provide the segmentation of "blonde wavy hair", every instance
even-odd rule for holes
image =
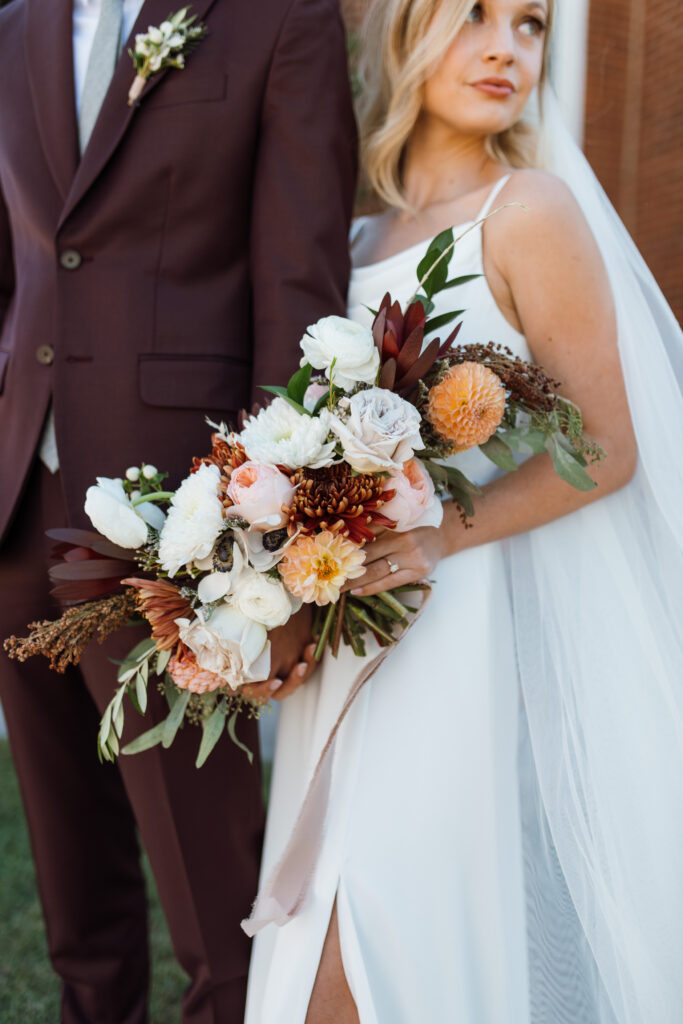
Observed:
[[[358,108],[364,169],[370,186],[386,204],[402,209],[410,209],[405,197],[401,177],[401,164],[405,147],[420,114],[423,84],[437,67],[472,9],[472,0],[370,0],[369,9],[364,25],[359,65],[360,92]],[[536,163],[538,137],[536,129],[521,119],[509,129],[487,139],[487,149],[492,158],[510,167],[531,167]],[[548,0],[548,26],[545,41],[541,86],[548,78],[549,40],[555,5],[554,0]]]

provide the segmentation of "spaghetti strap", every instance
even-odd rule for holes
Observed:
[[[349,244],[352,248],[362,231],[366,223],[369,218],[366,214],[365,216],[359,216],[352,221],[349,232]]]
[[[498,180],[490,192],[483,206],[475,219],[477,221],[487,216],[490,212],[496,199],[504,187],[510,179],[513,174],[509,173]]]

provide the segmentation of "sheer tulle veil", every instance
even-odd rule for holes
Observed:
[[[563,519],[506,542],[523,701],[521,753],[533,1024],[673,1024],[683,1019],[683,670],[683,397],[683,335],[660,290],[563,121],[555,97],[547,90],[543,98],[542,137],[545,167],[568,183],[590,224],[608,270],[617,310],[620,353],[639,450],[639,465],[627,487]]]

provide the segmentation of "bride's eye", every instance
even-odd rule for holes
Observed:
[[[541,19],[534,17],[528,17],[520,24],[520,30],[523,34],[531,37],[534,36],[540,36],[545,32],[546,26]]]
[[[482,3],[478,3],[473,6],[467,17],[466,21],[472,23],[476,23],[481,22],[483,18]]]

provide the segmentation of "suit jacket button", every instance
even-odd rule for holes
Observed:
[[[63,268],[69,270],[74,270],[79,268],[82,262],[82,256],[78,251],[71,249],[67,249],[60,254],[59,261]]]
[[[52,364],[54,361],[54,349],[49,345],[45,344],[38,347],[36,354],[37,360],[42,364],[47,366]]]

